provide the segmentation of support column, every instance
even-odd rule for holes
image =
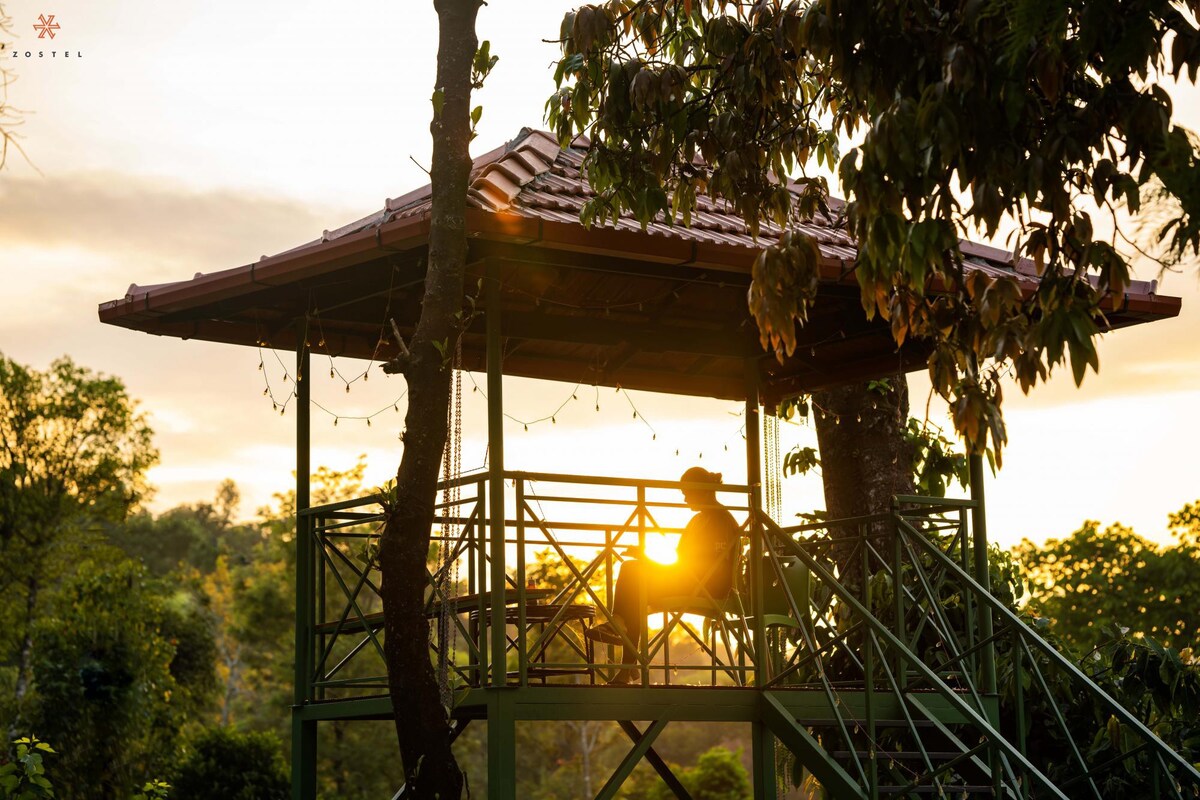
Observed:
[[[488,553],[490,560],[489,582],[492,599],[489,622],[492,666],[491,687],[503,687],[506,680],[506,667],[505,606],[504,602],[505,584],[505,497],[503,481],[504,465],[503,436],[503,415],[501,297],[499,282],[489,270],[485,284],[486,343],[489,471],[489,538]]]
[[[294,704],[292,710],[291,800],[316,800],[317,721],[301,719],[301,709],[308,698],[313,666],[312,634],[314,617],[314,554],[312,538],[312,519],[300,513],[310,507],[310,414],[311,408],[307,327],[303,322],[297,329],[298,342],[295,381],[296,403],[296,586]]]
[[[746,406],[745,417],[747,468],[747,483],[749,487],[750,524],[749,529],[750,543],[748,572],[751,590],[751,604],[755,621],[753,635],[755,655],[754,668],[755,686],[762,686],[768,678],[765,633],[761,611],[763,604],[763,527],[760,520],[762,504],[761,444],[760,440],[761,422],[759,399],[759,381],[755,358],[750,358],[745,363]]]
[[[767,643],[762,614],[763,602],[764,558],[763,527],[759,520],[763,505],[762,486],[761,419],[759,378],[756,358],[751,357],[745,361],[746,409],[747,484],[750,488],[749,503],[751,510],[749,572],[754,623],[753,636],[755,654],[754,667],[754,685],[761,688],[769,677]],[[771,800],[777,796],[777,786],[774,737],[764,722],[757,720],[752,723],[752,760],[754,800]]]
[[[778,783],[776,769],[776,740],[765,723],[759,719],[752,723],[752,749],[753,795],[754,800],[775,800],[778,796]]]
[[[514,695],[509,691],[494,690],[489,693],[487,704],[487,745],[488,799],[493,800],[516,800],[516,741]]]
[[[969,469],[971,498],[976,504],[972,511],[974,577],[983,588],[990,593],[990,573],[989,569],[983,458],[981,454],[971,454],[969,458]],[[990,641],[981,653],[982,682],[986,693],[994,694],[997,690],[997,682],[994,645],[990,640],[993,634],[993,622],[991,612],[984,603],[978,603],[979,641]]]

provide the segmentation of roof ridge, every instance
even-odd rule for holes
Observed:
[[[519,136],[506,146],[506,151],[494,161],[483,166],[469,186],[469,193],[489,210],[500,211],[508,209],[524,187],[538,176],[549,172],[562,149],[556,139],[548,132],[534,129],[524,128]]]

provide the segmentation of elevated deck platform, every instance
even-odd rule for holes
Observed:
[[[654,740],[671,722],[713,722],[749,724],[755,744],[756,784],[765,798],[773,781],[773,741],[782,742],[835,797],[915,796],[931,792],[1012,797],[1071,797],[1033,765],[1028,749],[1027,697],[1050,680],[1073,681],[1082,692],[1104,693],[986,590],[986,555],[973,531],[982,511],[977,501],[897,496],[890,513],[784,528],[760,511],[748,486],[721,486],[718,498],[742,526],[736,585],[730,597],[651,610],[637,646],[634,685],[605,685],[621,666],[618,647],[593,643],[586,631],[611,616],[614,583],[628,546],[643,550],[657,538],[677,535],[688,516],[677,482],[505,471],[497,484],[486,474],[443,484],[432,539],[438,546],[427,567],[426,610],[433,632],[429,653],[450,694],[456,733],[473,722],[487,724],[491,780],[514,786],[516,724],[549,720],[606,720],[618,723],[629,737],[632,750],[598,797],[612,798],[637,761],[646,758],[675,792],[678,782],[652,748]],[[301,673],[308,677],[295,710],[298,721],[390,719],[375,552],[383,518],[373,497],[304,510],[300,515]],[[1103,696],[1115,719],[1131,733],[1129,758],[1151,756],[1164,781],[1182,790],[1195,772],[1113,699]],[[1092,786],[1116,761],[1097,767],[1078,753],[1074,780]],[[997,676],[996,652],[1005,652],[1013,668]],[[495,507],[511,509],[502,519],[489,513]]]

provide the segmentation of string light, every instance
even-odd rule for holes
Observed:
[[[399,401],[407,395],[406,389],[395,400],[371,414],[351,415],[333,411],[316,401],[310,399],[311,405],[329,415],[335,427],[344,419],[365,421],[368,427],[372,426],[372,419],[390,408],[396,413],[400,412]],[[580,381],[574,386],[569,394],[550,414],[534,419],[521,419],[506,412],[505,417],[521,425],[524,431],[529,431],[529,426],[548,421],[553,425],[557,425],[557,416],[570,402],[579,400],[578,391],[584,382]],[[297,396],[295,388],[282,400],[274,395],[260,347],[258,368],[264,378],[264,395],[271,399],[273,409],[285,415],[287,405]],[[630,408],[633,419],[641,421],[651,433],[651,441],[658,442],[657,431],[637,406],[628,391],[618,384],[614,388],[615,393],[623,395]],[[331,378],[342,378],[347,394],[355,381],[364,379],[361,374],[348,380],[342,375],[331,355]],[[284,383],[294,382],[288,368],[276,351],[271,350],[283,372]],[[472,383],[472,393],[481,393],[486,400],[487,394],[478,384],[473,374],[465,372]],[[598,385],[593,384],[595,395],[594,408],[597,413],[601,410]],[[723,446],[725,453],[730,449],[726,442]],[[674,455],[679,456],[681,451],[676,447]],[[400,432],[399,439],[404,441],[404,433]]]
[[[390,408],[396,413],[400,411],[398,403],[407,395],[407,388],[391,402],[371,414],[359,415],[348,415],[332,411],[315,400],[309,400],[312,406],[324,412],[334,419],[335,427],[340,419],[359,420],[364,420],[370,428],[372,419],[384,413]],[[286,398],[281,401],[274,394],[260,348],[259,355],[259,370],[263,373],[264,385],[263,394],[271,399],[274,410],[280,411],[281,416],[285,414],[287,405],[297,396],[295,388],[291,390]],[[294,385],[295,381],[277,352],[272,351],[282,370],[284,383],[290,382]],[[349,393],[349,382],[345,389]]]

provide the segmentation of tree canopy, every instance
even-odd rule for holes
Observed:
[[[51,535],[55,527],[85,516],[91,520],[121,519],[148,491],[144,473],[157,459],[149,426],[118,379],[96,374],[66,358],[57,359],[44,373],[24,366],[0,355],[0,546],[17,536],[33,542]]]
[[[1169,517],[1176,543],[1162,546],[1117,523],[1101,530],[1099,523],[1090,520],[1066,539],[1051,539],[1040,545],[1025,539],[1016,550],[1017,558],[1025,565],[1030,593],[1029,611],[1054,620],[1053,631],[1083,654],[1111,639],[1113,629],[1124,629],[1136,637],[1148,637],[1181,651],[1200,644],[1200,616],[1192,599],[1200,592],[1200,502],[1190,504]]]
[[[840,214],[859,246],[854,268],[865,314],[887,319],[898,346],[914,336],[930,342],[929,370],[935,391],[950,401],[955,426],[974,453],[1004,445],[1001,378],[1010,369],[1025,392],[1068,359],[1076,384],[1098,363],[1094,338],[1105,326],[1104,311],[1122,304],[1134,249],[1124,232],[1154,195],[1154,236],[1167,260],[1200,252],[1200,173],[1192,135],[1173,122],[1167,77],[1194,79],[1200,66],[1200,35],[1193,20],[1200,3],[1163,0],[972,0],[915,2],[827,0],[611,0],[569,12],[562,23],[558,91],[548,101],[549,120],[564,141],[583,131],[592,141],[585,168],[596,194],[583,212],[584,223],[602,223],[625,210],[644,222],[659,217],[686,223],[700,191],[730,203],[755,231],[767,219],[785,231],[755,262],[750,301],[764,344],[782,359],[791,353],[817,291],[818,245],[792,224],[821,208]],[[1031,259],[1041,279],[1035,290],[1015,278],[965,271],[960,238],[1010,228],[1015,255]],[[846,206],[829,203],[827,181],[813,168],[836,166]],[[842,155],[842,136],[858,140]]]

